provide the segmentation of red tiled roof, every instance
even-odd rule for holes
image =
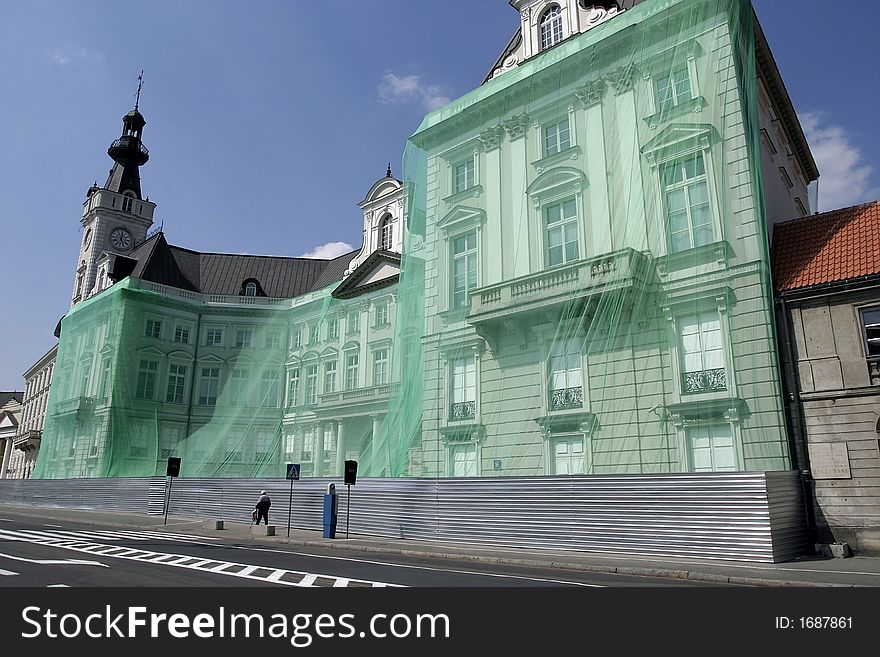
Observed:
[[[866,204],[840,209],[775,225],[772,256],[774,287],[779,292],[826,283],[830,283],[880,273],[880,200]]]

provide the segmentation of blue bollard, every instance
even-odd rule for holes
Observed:
[[[324,495],[323,512],[323,538],[335,538],[337,522],[337,495],[334,491]]]

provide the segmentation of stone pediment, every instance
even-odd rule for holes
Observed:
[[[332,296],[339,299],[352,298],[396,283],[399,277],[400,269],[400,255],[389,251],[379,250],[374,252],[368,257],[333,291]]]
[[[696,124],[678,123],[665,128],[659,134],[643,146],[642,151],[649,159],[662,159],[665,154],[674,155],[706,147],[718,139],[717,131],[711,124]]]

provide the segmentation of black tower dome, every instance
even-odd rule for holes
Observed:
[[[112,143],[108,150],[108,155],[116,162],[110,172],[105,188],[120,193],[131,191],[138,199],[142,199],[140,183],[139,168],[149,160],[149,152],[142,142],[142,132],[146,122],[136,105],[134,109],[123,117],[123,134]]]

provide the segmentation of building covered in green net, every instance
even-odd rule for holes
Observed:
[[[401,182],[387,172],[362,200],[365,239],[362,249],[333,260],[204,254],[167,244],[162,232],[147,237],[153,205],[141,198],[138,168],[145,161],[139,122],[126,117],[125,142],[110,149],[120,173],[89,193],[83,217],[84,239],[72,310],[65,318],[36,478],[162,475],[168,456],[181,456],[183,476],[281,477],[287,462],[301,463],[303,476],[340,476],[346,458],[360,461],[359,475],[371,477],[481,477],[787,470],[792,464],[777,363],[768,253],[771,223],[810,211],[806,186],[819,175],[750,3],[743,0],[656,0],[612,2],[512,0],[522,24],[480,87],[428,115],[407,144]]]

